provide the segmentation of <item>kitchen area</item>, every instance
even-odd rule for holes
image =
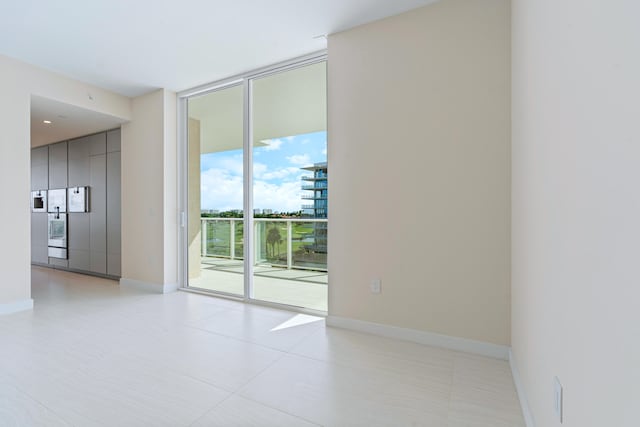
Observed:
[[[93,128],[117,125],[99,117],[85,117],[86,112],[78,112],[76,107],[53,104],[49,101],[36,99],[31,103],[37,105],[32,110],[31,189],[31,264],[35,265],[114,279],[121,278],[121,131],[119,127],[86,135],[69,137],[52,143],[41,144],[49,140],[76,134]],[[57,133],[52,131],[55,121],[49,117],[56,117],[58,123],[64,123],[64,129]]]

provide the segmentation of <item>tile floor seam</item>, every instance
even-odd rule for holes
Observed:
[[[185,427],[190,427],[194,425],[196,423],[202,418],[210,412],[221,405],[224,402],[234,395],[233,391],[229,393],[224,399],[205,410],[202,414],[198,416],[190,423],[185,425]],[[188,375],[184,375],[193,379],[196,379]],[[201,381],[208,385],[211,385],[206,382],[205,381]],[[215,387],[218,388],[223,389],[224,391],[228,391],[220,387]]]
[[[280,351],[282,354],[265,367],[259,371],[249,379],[239,386],[236,391],[231,392],[227,397],[204,413],[188,426],[191,427],[202,418],[215,409],[220,406],[226,401],[235,396],[240,398],[245,399],[257,404],[287,415],[314,425],[320,427],[324,427],[324,426],[307,419],[280,409],[244,396],[241,393],[244,388],[256,378],[273,366],[288,354],[288,353]]]
[[[185,373],[174,368],[166,368],[171,372],[176,375],[196,381],[200,383],[214,388],[225,392],[230,394],[230,396],[227,396],[223,401],[235,393],[234,391],[222,386],[213,383],[206,380],[187,373]]]
[[[451,363],[451,372],[449,388],[448,392],[447,415],[446,422],[447,420],[447,426],[450,427],[452,410],[453,385],[455,380],[456,366],[455,354],[453,353]]]
[[[61,414],[41,401],[23,389],[17,384],[12,385],[19,391],[38,404],[54,414],[59,418],[66,424],[71,427],[74,427],[74,424]],[[106,427],[107,425],[100,423]]]
[[[281,354],[265,367],[261,369],[254,375],[249,379],[239,386],[235,392],[233,393],[239,395],[239,392],[244,389],[247,385],[260,375],[276,364],[278,362],[287,356],[288,352],[279,351]]]
[[[194,425],[212,411],[219,407],[222,403],[226,401],[234,395],[235,394],[231,393],[221,401],[206,410],[199,416],[193,421],[185,427],[191,427]]]
[[[320,427],[326,427],[325,425],[312,421],[308,419],[283,410],[264,403],[243,395],[237,394],[237,396],[250,401],[257,404],[271,409],[287,415],[314,425]]]
[[[291,349],[284,350],[284,349],[271,346],[264,344],[259,343],[245,339],[239,338],[235,336],[227,335],[217,332],[205,329],[200,327],[194,326],[189,325],[188,328],[194,329],[202,331],[219,336],[235,340],[246,343],[252,344],[266,349],[273,350],[280,352],[288,353]]]

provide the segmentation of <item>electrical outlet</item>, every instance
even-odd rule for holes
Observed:
[[[554,410],[559,421],[561,424],[563,421],[563,389],[561,384],[558,378],[554,376]]]
[[[381,279],[377,278],[375,279],[373,279],[370,283],[370,289],[372,293],[381,293]]]

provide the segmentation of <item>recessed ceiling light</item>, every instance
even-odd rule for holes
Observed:
[[[52,122],[48,120],[44,120],[43,123],[47,124],[51,124]]]

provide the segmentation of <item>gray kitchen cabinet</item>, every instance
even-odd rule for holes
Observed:
[[[107,138],[106,136],[106,132],[102,132],[102,133],[91,135],[87,137],[89,146],[89,155],[92,156],[104,154],[106,153],[106,142]]]
[[[34,263],[47,265],[48,261],[48,233],[47,229],[48,225],[47,220],[47,213],[43,212],[31,212],[31,261]]]
[[[33,149],[31,158],[32,190],[84,187],[89,187],[89,212],[68,212],[68,259],[48,258],[47,213],[31,212],[31,229],[32,262],[82,272],[119,277],[121,273],[121,181],[120,128],[67,141]]]
[[[107,132],[107,153],[116,152],[121,152],[121,129],[115,129]]]
[[[49,147],[47,146],[31,149],[31,189],[32,191],[48,189],[48,166],[49,162],[48,155]]]
[[[49,145],[48,166],[49,184],[48,188],[51,189],[66,188],[67,186],[68,168],[67,141]]]
[[[49,265],[51,265],[57,267],[63,267],[64,269],[68,269],[69,267],[69,263],[67,259],[54,258],[50,257],[49,258]]]
[[[89,271],[102,274],[107,274],[106,263],[106,248],[107,250],[106,233],[106,154],[90,155],[90,195],[91,199],[89,216],[90,222],[90,267]]]
[[[107,152],[107,183],[106,187],[107,191],[107,198],[106,202],[107,214],[107,274],[115,276],[121,276],[121,152]]]
[[[48,262],[47,212],[31,212],[31,262],[46,265]],[[34,191],[48,189],[49,173],[49,146],[43,146],[31,150],[31,190]]]
[[[73,213],[69,215],[69,268],[103,274],[107,274],[106,262],[106,132],[91,135],[69,141],[69,188],[89,186],[89,213]]]
[[[68,141],[68,187],[82,186],[86,186],[89,184],[90,174],[90,169],[89,154],[90,150],[88,137],[84,137]]]
[[[68,213],[69,226],[68,233],[68,245],[69,267],[70,269],[89,271],[91,267],[90,256],[90,218],[88,213]]]
[[[90,216],[86,213],[68,213],[68,254],[69,268],[79,270],[90,271],[91,267],[90,246]],[[80,187],[89,186],[91,178],[90,145],[89,137],[83,137],[68,141],[68,186],[71,188],[76,186]],[[91,188],[88,195],[91,199]]]

